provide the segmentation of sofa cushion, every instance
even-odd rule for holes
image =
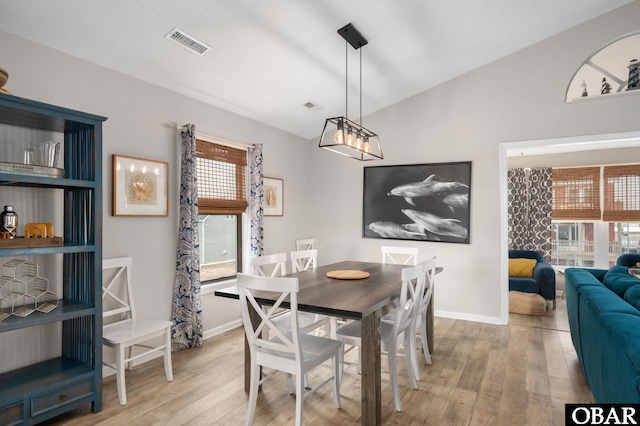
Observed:
[[[516,258],[512,259],[509,259],[509,276],[514,277],[533,277],[533,270],[537,263],[535,259]]]
[[[623,298],[625,301],[640,311],[640,283],[635,285],[628,288],[625,292]]]
[[[640,315],[639,311],[626,302],[620,297],[616,297],[611,291],[604,286],[582,286],[578,291],[582,301],[587,304],[594,313],[596,318],[605,313],[615,312],[618,313],[625,313],[635,315]]]
[[[611,268],[605,275],[603,280],[603,284],[612,291],[622,298],[626,290],[630,287],[639,283],[637,278],[629,274],[627,267],[616,265]]]

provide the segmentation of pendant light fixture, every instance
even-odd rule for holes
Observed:
[[[346,156],[362,161],[376,160],[383,159],[383,156],[378,135],[362,126],[362,50],[360,50],[360,114],[359,123],[347,119],[348,111],[348,44],[357,50],[369,43],[353,25],[350,23],[337,31],[345,40],[345,109],[345,116],[330,118],[326,119],[325,125],[320,140],[319,147]]]

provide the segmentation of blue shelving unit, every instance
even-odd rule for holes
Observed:
[[[25,318],[9,317],[0,323],[0,333],[60,322],[62,330],[61,356],[56,358],[0,374],[0,425],[26,425],[35,424],[90,403],[93,413],[102,409],[102,162],[102,124],[107,118],[0,93],[0,126],[6,125],[64,133],[64,178],[36,176],[0,172],[0,191],[3,186],[31,188],[48,188],[64,192],[64,229],[62,246],[23,248],[0,248],[0,264],[11,257],[62,255],[63,268],[63,290],[58,307],[49,313],[36,312]]]

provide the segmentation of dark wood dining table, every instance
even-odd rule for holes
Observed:
[[[381,410],[381,350],[380,321],[384,311],[389,308],[391,301],[399,296],[401,288],[401,270],[408,266],[355,261],[342,261],[302,272],[293,273],[286,276],[299,278],[298,309],[302,311],[317,313],[360,321],[362,341],[361,354],[361,425],[382,425]],[[327,272],[337,270],[350,270],[365,271],[369,273],[369,277],[355,280],[343,280],[326,277]],[[427,320],[429,347],[433,351],[433,308],[430,304]],[[216,296],[239,299],[237,286],[215,291]],[[245,390],[249,390],[250,370],[249,351],[245,346]],[[275,300],[270,292],[263,292],[255,295],[258,301],[267,305],[273,304]],[[440,272],[443,268],[437,268],[436,272]]]

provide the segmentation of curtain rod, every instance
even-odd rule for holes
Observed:
[[[237,142],[223,138],[206,134],[196,130],[195,133],[196,138],[207,142],[211,142],[216,143],[238,149],[242,150],[247,151],[252,145]],[[180,130],[185,126],[177,125],[177,129]]]

